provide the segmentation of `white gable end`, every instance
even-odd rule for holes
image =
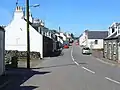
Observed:
[[[19,17],[15,18],[14,18],[12,22],[5,28],[6,33],[5,34],[5,49],[8,50],[14,50],[23,51],[27,51],[27,34],[26,21],[22,18],[17,18]],[[40,34],[30,25],[29,27],[30,35],[30,51],[40,52],[41,56],[42,59],[43,55],[43,36]]]

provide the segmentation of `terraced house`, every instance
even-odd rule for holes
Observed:
[[[105,58],[119,62],[120,60],[120,37],[119,39],[120,35],[120,23],[114,22],[108,29],[108,34],[107,38],[104,39],[104,56]]]
[[[88,47],[92,49],[101,49],[99,50],[103,49],[103,41],[105,37],[106,39],[108,32],[107,31],[103,31],[99,30],[100,31],[96,30],[97,31],[93,30],[95,31],[91,30],[86,30],[82,33],[84,34],[81,34],[79,38],[79,42],[80,46],[84,46]]]
[[[29,26],[30,32],[30,51],[32,52],[36,52],[40,54],[40,58],[44,58],[42,57],[47,56],[54,53],[54,52],[58,50],[57,45],[57,35],[55,35],[55,33],[51,30],[50,30],[44,26],[44,22],[41,21],[41,20],[33,18],[31,12],[29,17],[30,21],[29,22],[30,26],[29,24],[30,28]],[[5,32],[6,30],[5,37],[5,49],[8,50],[17,50],[22,52],[23,51],[27,51],[27,34],[26,27],[27,29],[26,24],[26,17],[22,8],[23,7],[17,6],[15,11],[14,14],[13,20],[5,27]]]

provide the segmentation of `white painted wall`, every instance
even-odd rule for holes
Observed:
[[[10,24],[4,29],[6,30],[5,37],[5,49],[8,50],[14,50],[23,51],[27,51],[27,33],[26,22],[22,17],[24,16],[19,11],[19,14],[17,10],[15,13],[15,14],[14,18]],[[29,27],[30,33],[30,51],[33,51],[40,52],[41,56],[42,59],[43,57],[43,36],[40,34],[30,25]]]
[[[87,36],[84,31],[82,35],[79,39],[79,45],[87,45]]]
[[[64,34],[65,33],[60,33],[60,36],[64,38],[63,39],[65,42],[67,38],[66,37]]]
[[[63,40],[59,37],[60,35],[56,33],[55,35],[57,36],[57,41],[58,41],[63,44]]]
[[[88,47],[91,47],[92,44],[92,49],[103,49],[103,39],[88,39]],[[96,44],[94,43],[95,42],[95,40],[98,40],[98,44]],[[93,43],[91,44],[91,43]]]

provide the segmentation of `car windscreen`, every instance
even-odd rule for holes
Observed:
[[[91,50],[88,48],[82,48],[85,50]]]

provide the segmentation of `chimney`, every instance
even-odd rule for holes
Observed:
[[[23,18],[24,14],[23,12],[23,8],[19,6],[17,6],[14,13],[14,19],[18,19]]]
[[[16,12],[23,12],[22,7],[18,6],[16,8]]]
[[[59,34],[61,31],[61,29],[59,25]]]

